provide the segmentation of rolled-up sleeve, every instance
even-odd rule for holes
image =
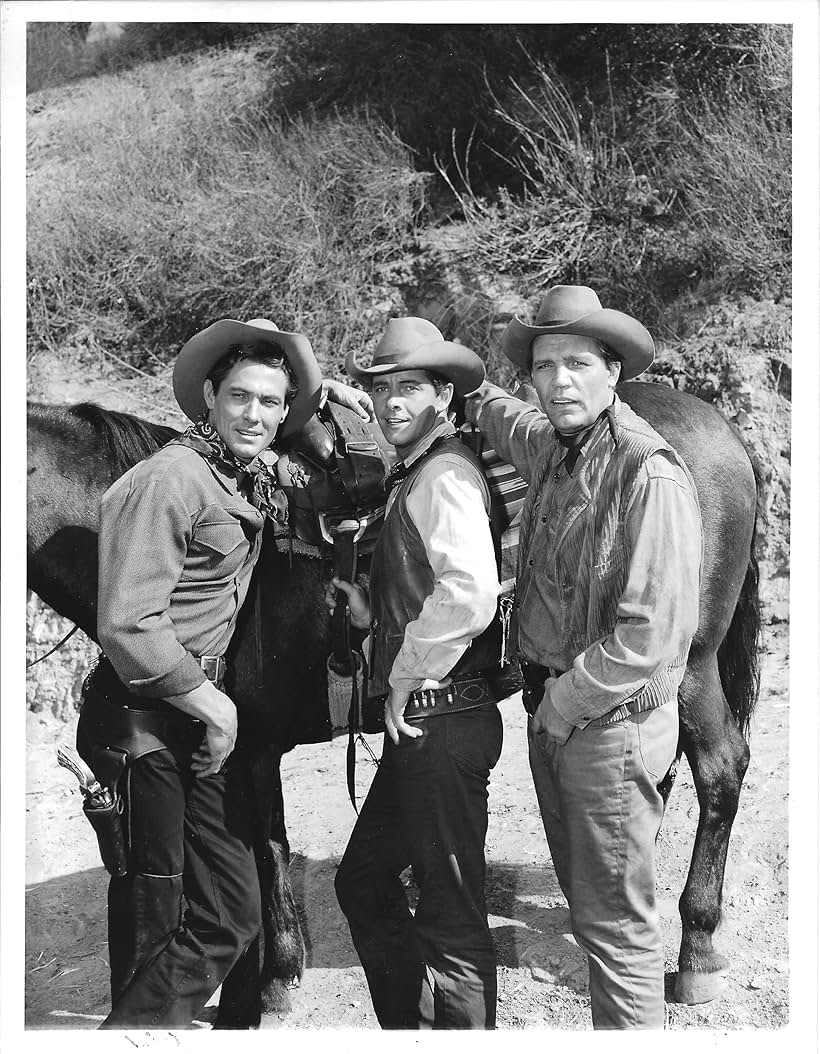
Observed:
[[[417,618],[407,625],[402,646],[394,662],[389,680],[391,687],[413,692],[427,679],[441,680],[461,658],[471,641],[488,627],[495,614],[499,589],[494,548],[480,482],[474,469],[461,458],[438,458],[431,467],[434,471],[421,470],[407,499],[407,508],[423,542],[428,560],[435,576],[434,590],[426,599]]]
[[[468,398],[465,404],[465,411],[468,421],[476,425],[501,458],[514,466],[520,475],[529,482],[532,478],[546,442],[554,430],[542,410],[531,403],[509,395],[497,386],[487,383],[479,391],[478,395]]]
[[[631,557],[626,585],[618,603],[616,624],[612,633],[591,645],[574,660],[571,670],[549,683],[550,697],[556,709],[569,722],[580,727],[612,710],[642,689],[657,671],[675,662],[685,662],[691,640],[698,626],[700,574],[702,554],[702,530],[698,501],[688,476],[673,458],[662,452],[654,454],[639,473],[627,511],[626,527]]]
[[[101,645],[123,683],[137,695],[162,698],[193,690],[206,679],[195,657],[180,644],[169,611],[171,596],[181,576],[192,528],[190,513],[180,493],[159,481],[122,480],[103,496],[100,515],[99,556],[98,633]]]

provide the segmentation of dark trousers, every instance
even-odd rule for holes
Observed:
[[[401,737],[398,747],[386,736],[381,762],[350,839],[336,877],[336,893],[366,975],[376,1015],[382,1028],[494,1028],[497,990],[495,953],[487,920],[484,892],[488,779],[502,748],[502,720],[495,705],[447,715],[430,717],[417,723],[424,733],[416,739]],[[420,892],[415,914],[411,914],[400,874],[410,864]]]
[[[188,1028],[250,942],[257,936],[261,925],[260,893],[252,845],[252,806],[247,768],[241,755],[233,753],[219,774],[197,779],[190,772],[191,757],[202,739],[193,722],[182,722],[182,731],[169,737],[168,749],[154,751],[129,764],[120,786],[129,841],[128,875],[109,880],[108,911],[112,1009],[101,1027],[105,1029]],[[92,744],[85,738],[82,713],[78,729],[78,749],[92,764]]]

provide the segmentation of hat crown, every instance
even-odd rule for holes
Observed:
[[[437,327],[427,319],[415,317],[389,319],[384,333],[374,351],[372,365],[397,362],[426,344],[443,340],[443,336]]]
[[[569,322],[603,309],[598,296],[590,287],[581,286],[557,285],[548,290],[543,296],[537,312],[535,326]]]
[[[246,325],[256,326],[257,328],[271,330],[269,331],[278,333],[282,331],[278,327],[274,322],[264,318],[255,318],[248,321]]]

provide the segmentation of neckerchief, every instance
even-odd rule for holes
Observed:
[[[441,431],[432,441],[428,447],[415,457],[411,454],[408,461],[399,460],[386,475],[382,482],[385,495],[389,497],[393,488],[405,479],[408,474],[419,461],[423,460],[432,452],[446,439],[450,438],[456,434],[455,428],[447,422],[436,427]]]
[[[606,407],[591,425],[586,429],[567,434],[556,430],[555,435],[557,440],[567,451],[563,460],[568,474],[571,475],[583,447],[600,421],[606,418],[610,433],[616,449],[618,445],[617,431],[614,414],[614,403]]]
[[[288,506],[287,499],[271,469],[259,455],[249,463],[242,462],[230,451],[222,438],[205,417],[189,427],[172,442],[194,449],[210,462],[236,476],[240,490],[250,488],[249,502],[266,516],[283,525],[288,524]]]

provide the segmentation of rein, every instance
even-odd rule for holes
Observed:
[[[26,669],[29,669],[50,656],[66,643],[70,638],[79,628],[79,626],[75,624],[63,638],[47,652],[31,662],[26,664]]]
[[[287,538],[277,536],[277,549],[286,544],[292,550],[294,539],[321,557],[331,557],[334,576],[355,583],[360,555],[372,552],[385,512],[385,495],[383,483],[393,458],[379,443],[370,427],[354,411],[328,401],[320,416],[320,424],[304,431],[293,457],[279,459],[280,481],[289,501],[290,514]],[[348,739],[346,763],[348,793],[354,809],[358,812],[355,799],[355,748],[357,738],[370,750],[361,734],[363,706],[358,676],[360,664],[352,645],[347,597],[340,592],[331,621],[332,648],[327,670],[345,679],[351,678],[351,693],[347,719]],[[299,462],[300,455],[308,461],[307,467]],[[319,470],[319,475],[310,471],[310,465]]]

